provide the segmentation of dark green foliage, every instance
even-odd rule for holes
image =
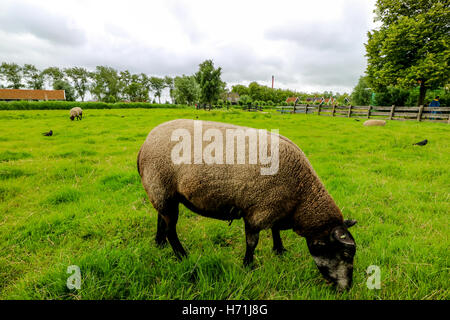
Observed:
[[[355,105],[362,106],[366,106],[371,104],[371,100],[373,92],[368,83],[366,77],[360,77],[358,83],[354,89],[351,96],[352,103]]]
[[[53,84],[53,89],[56,90],[64,90],[65,92],[65,97],[66,101],[75,101],[75,92],[74,88],[70,85],[70,83],[64,80],[56,80]]]
[[[211,105],[216,103],[220,96],[225,90],[225,83],[221,79],[221,75],[222,69],[219,67],[214,69],[214,64],[212,60],[207,60],[199,65],[199,71],[195,75],[195,81],[199,84],[200,88],[200,102],[205,103]]]
[[[369,82],[375,91],[380,91],[387,86],[397,86],[405,88],[421,87],[417,104],[423,104],[428,89],[436,89],[449,83],[450,79],[449,65],[450,61],[450,8],[448,0],[378,0],[376,6],[377,20],[381,21],[381,27],[368,33],[368,41],[366,45],[366,50],[368,59],[367,72]]]

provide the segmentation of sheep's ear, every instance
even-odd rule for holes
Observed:
[[[345,224],[347,228],[349,228],[356,224],[358,222],[355,220],[344,220],[344,224]]]
[[[355,243],[352,237],[349,232],[342,227],[337,227],[331,232],[332,241],[337,241],[345,245],[349,245],[353,246],[356,244]]]

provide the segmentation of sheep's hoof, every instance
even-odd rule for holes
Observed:
[[[285,254],[283,253],[287,252],[287,248],[286,250],[284,247],[281,247],[277,248],[273,248],[273,252],[274,250],[275,254],[280,255]]]
[[[256,264],[252,258],[252,260],[244,259],[244,264],[243,262],[244,267],[250,269],[250,270],[255,269],[256,265]]]
[[[162,248],[166,246],[167,244],[167,239],[165,238],[161,239],[157,238],[155,239],[156,245],[160,248]]]

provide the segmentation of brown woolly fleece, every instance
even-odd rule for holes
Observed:
[[[248,137],[246,141],[246,164],[193,164],[174,164],[171,159],[171,151],[178,142],[171,142],[172,131],[181,128],[186,129],[191,133],[191,145],[194,141],[194,120],[180,119],[163,123],[150,132],[139,152],[137,161],[138,169],[144,187],[155,209],[160,212],[171,206],[170,202],[180,202],[193,211],[204,216],[225,220],[242,217],[252,230],[260,230],[275,227],[279,229],[292,229],[300,235],[314,239],[322,237],[327,234],[335,227],[343,224],[343,217],[339,209],[310,164],[303,151],[287,138],[279,135],[279,171],[273,175],[261,175],[260,168],[270,165],[248,164]],[[203,133],[208,129],[213,128],[222,131],[224,147],[224,163],[226,151],[225,144],[225,129],[250,129],[220,122],[202,121]],[[204,149],[210,142],[203,142]],[[270,138],[267,146],[270,153]],[[268,137],[273,135],[269,132]]]
[[[385,120],[368,120],[363,123],[364,126],[385,126],[386,122]]]

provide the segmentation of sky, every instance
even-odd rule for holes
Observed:
[[[238,83],[246,85],[253,81],[270,86],[273,74],[276,88],[287,88],[303,92],[327,91],[340,92],[350,92],[366,69],[366,61],[364,44],[367,40],[367,32],[377,26],[373,21],[375,0],[271,0],[229,0],[225,1],[205,0],[152,0],[148,1],[58,0],[27,1],[23,0],[0,0],[0,62],[31,63],[42,69],[50,66],[65,67],[82,66],[92,70],[98,65],[106,65],[121,70],[161,77],[195,73],[200,63],[207,59],[212,59],[216,67],[222,67],[222,79],[230,86]]]

